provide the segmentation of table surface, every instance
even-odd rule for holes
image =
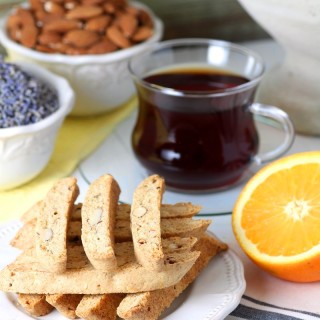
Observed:
[[[280,306],[284,308],[292,308],[293,306],[299,310],[304,310],[310,312],[320,312],[315,298],[315,303],[309,301],[309,296],[319,297],[320,285],[316,283],[314,284],[299,284],[287,282],[273,277],[267,274],[253,264],[244,254],[239,247],[234,237],[231,226],[231,214],[224,215],[217,215],[212,217],[213,221],[209,229],[229,245],[231,249],[235,251],[243,262],[247,287],[245,294],[246,297],[254,298],[258,298],[267,303]],[[249,42],[244,44],[256,51],[265,59],[267,68],[274,67],[283,60],[284,53],[280,47],[272,41],[268,40]],[[299,146],[299,151],[304,148],[306,150],[319,149],[320,137],[297,136],[303,140],[303,147]],[[73,174],[78,178],[80,189],[84,190],[89,186],[83,178],[78,168]],[[241,319],[234,313],[226,318],[228,319]],[[233,191],[225,191],[226,200],[228,197],[228,193]]]

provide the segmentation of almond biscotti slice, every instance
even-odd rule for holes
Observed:
[[[206,266],[211,259],[220,252],[227,249],[227,245],[215,238],[210,236],[203,236],[194,247],[202,253],[193,266],[179,282],[173,286],[159,290],[152,291],[141,293],[128,294],[121,302],[117,310],[118,316],[126,320],[156,320],[160,315],[173,301],[198,275]]]
[[[53,294],[94,294],[117,293],[129,293],[154,290],[167,287],[178,282],[192,266],[200,254],[198,251],[190,251],[186,250],[173,252],[171,248],[164,256],[164,266],[160,272],[149,270],[145,268],[137,262],[134,255],[132,242],[116,244],[115,251],[118,258],[118,268],[114,271],[102,271],[93,268],[86,256],[82,246],[68,246],[68,260],[67,269],[62,273],[51,272],[44,268],[39,262],[34,248],[28,250],[24,252],[17,258],[15,262],[4,268],[0,273],[0,290],[7,292],[34,293]]]
[[[86,320],[116,320],[117,316],[117,308],[122,300],[125,296],[125,294],[117,293],[112,294],[96,295],[85,295],[77,307],[76,312],[77,316]]]
[[[77,317],[76,312],[75,312],[78,305],[82,299],[84,295],[68,294],[53,294],[51,295],[46,295],[46,301],[51,305],[58,311],[63,315],[69,319],[76,319]]]
[[[79,191],[76,178],[69,177],[60,180],[51,188],[42,203],[40,213],[37,218],[35,238],[35,244],[38,261],[44,268],[53,272],[62,272],[66,270],[67,256],[67,229],[75,199],[77,198]]]
[[[152,175],[143,180],[138,186],[134,192],[130,215],[131,225],[132,239],[134,246],[134,251],[138,262],[147,269],[156,271],[160,271],[163,267],[164,263],[164,254],[162,249],[160,221],[160,209],[165,186],[163,178],[157,175]]]
[[[35,246],[35,228],[38,219],[34,218],[23,225],[17,232],[12,240],[10,241],[10,245],[18,249],[22,250],[26,250],[31,248]],[[76,242],[81,240],[81,221],[70,221],[68,226],[67,235],[67,240],[70,242]]]
[[[200,238],[207,229],[211,222],[210,220],[199,219],[195,220],[188,218],[177,218],[173,219],[161,219],[161,236],[163,239],[171,237],[189,237],[191,236]],[[10,241],[12,246],[21,250],[26,250],[34,246],[34,239],[33,235],[36,222],[36,218],[28,222],[22,227],[18,231],[14,238]],[[116,242],[125,242],[133,240],[130,228],[130,222],[127,220],[116,220],[115,237]],[[69,224],[67,236],[68,241],[75,242],[79,240],[81,236],[81,221],[71,221]]]
[[[160,208],[160,213],[161,219],[182,218],[191,218],[195,215],[199,213],[202,207],[197,205],[193,205],[192,203],[188,202],[185,203],[181,202],[182,203],[170,204],[162,204]],[[130,220],[130,216],[131,206],[128,204],[122,203],[118,205],[117,215],[116,216],[117,220]]]
[[[181,202],[174,204],[162,204],[160,211],[161,217],[162,219],[179,218],[190,218],[194,216],[200,212],[202,207],[198,205],[195,205],[189,202]],[[35,218],[39,215],[42,201],[38,201],[29,209],[23,214],[20,220],[25,223]],[[130,220],[130,216],[131,206],[128,204],[122,203],[118,205],[116,216],[117,220]],[[81,220],[81,211],[82,203],[80,203],[75,205],[72,215],[71,219],[74,221]]]
[[[191,236],[200,237],[207,229],[211,222],[211,220],[206,220],[202,219],[194,220],[190,218],[174,218],[170,219],[161,219],[160,225],[161,227],[161,237],[166,238],[178,236],[179,237],[186,237]],[[130,231],[130,221],[126,220],[117,220],[116,224],[115,235],[116,242],[124,242],[132,240],[132,235]]]
[[[25,311],[27,311],[30,315],[35,316],[44,316],[50,313],[54,309],[53,306],[48,303],[44,294],[18,294],[18,301]]]
[[[83,246],[89,260],[96,269],[103,270],[111,270],[117,268],[117,262],[114,250],[114,233],[117,209],[120,190],[119,185],[112,176],[107,174],[94,181],[89,187],[84,201],[82,207],[82,233],[81,237]]]
[[[191,218],[197,214],[201,211],[202,207],[198,205],[195,205],[189,202],[179,202],[181,203],[171,204],[162,204],[161,209],[161,218],[169,219],[174,218]]]

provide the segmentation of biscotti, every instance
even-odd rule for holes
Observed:
[[[162,248],[161,238],[160,213],[162,198],[164,190],[164,179],[157,175],[152,175],[141,182],[134,192],[130,215],[131,225],[132,239],[134,246],[134,250],[137,261],[147,269],[152,270],[159,271],[163,268],[164,262],[164,254]]]
[[[165,219],[176,218],[190,218],[194,216],[200,212],[202,208],[201,206],[193,204],[189,202],[181,202],[174,204],[161,204],[160,212],[161,218],[167,218]],[[23,214],[20,220],[25,223],[37,217],[40,211],[40,210],[43,201],[39,201],[35,204]],[[120,220],[130,220],[130,216],[131,206],[125,203],[120,203],[118,205],[116,217]],[[81,220],[81,210],[82,204],[80,203],[74,206],[74,211],[72,214],[72,220]]]
[[[125,296],[124,294],[114,293],[115,294],[93,295],[85,295],[79,304],[76,310],[76,315],[86,320],[116,320],[117,316],[117,308],[122,300]]]
[[[200,212],[202,207],[197,205],[195,205],[189,202],[179,202],[181,203],[171,204],[161,204],[160,211],[160,213],[161,219],[180,218],[191,218]],[[117,218],[117,220],[130,220],[130,216],[131,206],[128,204],[122,203],[118,205]]]
[[[200,238],[202,234],[206,231],[212,220],[206,220],[202,219],[194,220],[190,218],[172,219],[161,219],[161,238],[180,237],[191,237],[189,236]],[[27,222],[17,233],[10,243],[12,246],[21,250],[25,250],[34,246],[34,237],[30,237],[30,234],[33,234],[36,222],[36,218]],[[132,237],[130,227],[130,221],[124,220],[116,220],[115,239],[117,243],[131,241]],[[67,237],[68,241],[76,242],[80,240],[81,236],[81,221],[71,221],[68,228]]]
[[[63,315],[69,319],[76,319],[77,317],[76,312],[75,312],[78,305],[83,297],[83,295],[67,294],[53,294],[51,295],[46,295],[46,301],[51,305],[58,311]]]
[[[44,316],[48,314],[54,309],[52,305],[49,304],[46,300],[46,296],[43,294],[18,294],[18,301],[19,303],[30,315],[35,316]],[[3,311],[5,310],[0,310]]]
[[[114,249],[115,238],[114,235],[117,208],[119,199],[120,189],[118,184],[111,175],[105,175],[95,180],[89,187],[82,208],[82,224],[81,237],[83,246],[87,256],[94,268],[105,271],[115,269],[117,266],[117,262]]]
[[[226,250],[227,246],[216,238],[208,236],[205,236],[198,241],[194,248],[202,253],[193,266],[179,282],[173,286],[159,290],[141,293],[129,294],[123,299],[118,308],[117,311],[118,316],[126,320],[156,320],[165,309],[170,306],[172,302],[198,275],[205,267],[212,258],[220,252]]]
[[[134,255],[132,252],[132,257],[126,253],[124,259],[121,258],[121,250],[117,250],[118,246],[116,244],[116,254],[118,257],[118,268],[114,271],[103,271],[94,269],[88,260],[81,246],[68,247],[68,262],[67,269],[62,273],[54,273],[49,271],[45,268],[39,262],[33,248],[28,250],[20,255],[15,262],[4,268],[0,273],[0,290],[8,292],[31,293],[56,294],[56,293],[67,294],[93,294],[116,293],[128,293],[153,290],[170,286],[179,281],[183,276],[192,266],[199,256],[199,252],[195,251],[182,253],[178,252],[171,253],[164,258],[165,262],[162,270],[158,272],[146,269],[134,259]],[[126,261],[125,265],[121,265],[121,261]]]
[[[134,312],[129,316],[143,319],[145,312],[151,320],[154,315],[165,307],[160,300],[165,299],[167,305],[174,297],[168,288],[180,288],[180,280],[185,278],[198,262],[201,250],[196,250],[198,239],[202,237],[210,222],[209,220],[193,219],[193,217],[201,208],[190,203],[179,203],[172,205],[161,204],[164,185],[163,179],[156,175],[146,178],[135,191],[132,207],[126,204],[117,204],[120,188],[111,175],[104,175],[90,185],[83,204],[74,204],[78,191],[75,180],[66,179],[61,181],[62,186],[57,188],[58,182],[44,199],[40,201],[23,216],[25,223],[11,243],[25,251],[15,261],[0,272],[0,289],[10,292],[20,292],[25,301],[29,300],[40,303],[46,303],[68,318],[73,319],[79,316],[86,320],[97,320],[116,319],[116,309],[123,299],[127,299],[132,294],[140,294],[136,297],[149,292],[153,298],[155,292],[159,290],[168,297],[158,296],[160,302],[158,309],[147,304],[152,300],[142,301],[137,317]],[[38,229],[34,230],[41,220],[53,230],[54,226],[52,216],[58,215],[58,210],[62,215],[60,224],[64,238],[58,243],[66,246],[66,262],[63,269],[50,268],[40,259],[37,251],[39,243],[33,240],[39,236]],[[142,249],[134,247],[136,238],[146,240],[149,245]],[[44,208],[48,208],[47,212],[43,215]],[[102,228],[95,228],[102,223]],[[133,232],[139,237],[132,237]],[[99,245],[104,252],[99,251]]]
[[[67,229],[75,199],[76,199],[79,193],[76,178],[69,177],[59,181],[51,188],[43,201],[40,209],[40,213],[37,218],[35,238],[36,243],[35,243],[37,258],[39,262],[44,268],[53,272],[62,272],[66,270],[67,256]]]
[[[190,218],[174,218],[170,219],[161,219],[160,225],[161,227],[161,237],[166,238],[179,236],[180,237],[186,237],[191,236],[200,237],[207,229],[211,222],[211,220],[194,220]],[[115,234],[116,242],[124,242],[132,240],[132,236],[130,232],[130,222],[125,220],[120,220],[116,222],[116,227]]]

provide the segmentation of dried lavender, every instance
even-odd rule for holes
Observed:
[[[4,63],[0,56],[0,128],[5,128],[28,125],[39,121],[47,117],[59,108],[57,93],[46,84],[23,71],[17,65],[9,63]]]

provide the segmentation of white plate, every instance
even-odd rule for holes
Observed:
[[[101,146],[79,165],[79,171],[84,179],[89,183],[103,174],[108,173],[112,174],[118,182],[121,188],[120,200],[126,203],[131,203],[133,193],[138,184],[148,175],[135,158],[130,143],[131,132],[135,122],[136,115],[134,112],[133,115],[121,123],[107,139],[103,142]],[[188,194],[166,190],[164,196],[163,203],[190,202],[201,205],[204,209],[200,212],[205,215],[214,214],[230,213],[236,200],[248,178],[252,176],[259,168],[253,166],[248,173],[247,179],[243,179],[242,183],[226,191],[221,191],[216,193],[198,194]],[[280,143],[284,137],[282,131],[276,127],[269,126],[257,121],[257,126],[260,138],[260,148],[261,152],[273,149],[276,145]],[[319,143],[319,138],[315,137],[297,136],[293,145],[288,154],[304,151],[318,149]]]
[[[209,265],[200,275],[194,283],[185,290],[163,316],[161,319],[166,320],[182,320],[191,319],[216,320],[224,318],[237,307],[244,292],[245,288],[245,283],[243,267],[242,263],[235,253],[229,249],[228,251],[221,254],[214,258]],[[62,316],[56,311],[46,316],[39,318],[28,316],[17,303],[16,296],[13,294],[0,293],[0,310],[1,320],[26,320],[31,319],[54,320],[65,320],[66,318]],[[1,269],[14,260],[19,251],[11,247],[9,244],[15,233],[21,226],[20,222],[14,221],[5,225],[0,228],[0,267]]]

